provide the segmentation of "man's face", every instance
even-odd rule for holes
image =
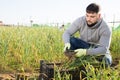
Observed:
[[[91,25],[97,22],[100,18],[100,14],[96,13],[86,13],[86,20],[88,25]]]

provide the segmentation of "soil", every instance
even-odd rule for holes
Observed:
[[[37,73],[19,73],[13,74],[3,73],[5,74],[0,74],[0,80],[29,80],[30,79],[31,80],[38,79],[39,74]]]
[[[38,79],[39,74],[37,73],[20,73],[12,74],[8,73],[10,74],[6,73],[2,73],[4,74],[0,74],[0,80],[28,80],[26,79],[30,80],[29,79],[31,80]]]

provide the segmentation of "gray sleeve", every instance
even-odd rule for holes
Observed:
[[[63,38],[64,43],[69,43],[70,41],[70,36],[71,36],[80,29],[81,19],[82,18],[79,18],[75,20],[69,27],[63,34],[62,38]]]
[[[104,54],[108,52],[106,51],[109,51],[110,43],[111,43],[111,39],[112,31],[111,30],[107,28],[107,29],[102,32],[99,42],[100,45],[96,48],[88,49],[87,52],[88,55],[100,54]]]

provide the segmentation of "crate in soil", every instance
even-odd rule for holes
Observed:
[[[56,64],[52,63],[46,63],[46,61],[45,60],[41,60],[40,63],[40,72],[39,79],[42,80],[48,80],[54,78],[54,65]],[[57,66],[61,65],[59,64],[61,63],[56,63]]]
[[[48,63],[44,60],[41,60],[40,63],[40,71],[39,80],[50,80],[54,79],[55,70],[54,67],[55,66],[59,67],[63,64],[61,63]],[[69,74],[72,76],[70,80],[79,80],[80,78],[80,68],[79,70],[77,69],[73,70],[60,70],[60,75],[62,76],[64,73]],[[84,75],[84,73],[81,78],[86,76]],[[83,68],[81,68],[81,70],[86,70]]]

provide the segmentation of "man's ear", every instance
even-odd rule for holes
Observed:
[[[101,14],[99,12],[98,14],[98,19],[100,19],[101,18]]]

